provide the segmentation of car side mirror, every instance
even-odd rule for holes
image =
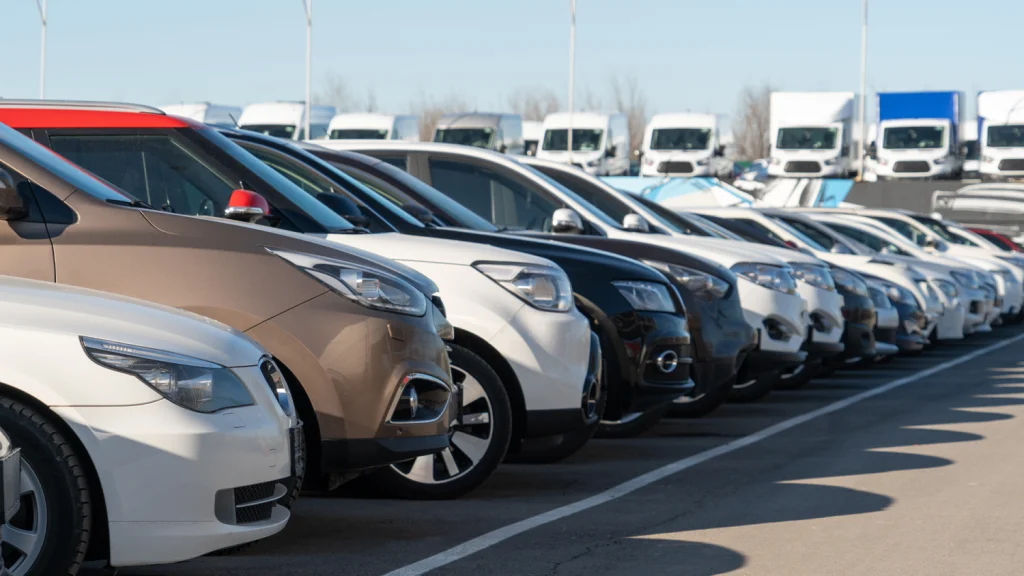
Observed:
[[[229,219],[251,223],[269,215],[270,211],[269,203],[258,193],[246,190],[239,189],[233,191],[229,199],[228,205],[225,209],[224,216]]]
[[[583,234],[583,223],[579,214],[573,210],[568,208],[561,208],[554,211],[551,221],[551,227],[553,232],[559,234]]]
[[[629,231],[647,233],[651,231],[648,223],[640,214],[631,213],[624,216],[622,223],[623,229]]]
[[[317,200],[355,226],[364,228],[369,226],[370,220],[362,211],[356,203],[341,194],[322,192],[316,195]]]
[[[12,177],[7,172],[0,170],[0,220],[14,221],[26,218],[29,214],[28,204],[29,200],[26,197],[24,191],[15,185]]]
[[[427,208],[415,203],[407,203],[400,206],[403,210],[424,225],[431,225],[434,219],[433,215]]]

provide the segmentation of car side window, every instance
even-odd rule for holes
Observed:
[[[855,228],[844,226],[840,224],[826,223],[828,227],[865,245],[878,252],[889,254],[904,255],[909,255],[895,245],[875,235],[864,232]]]
[[[378,159],[389,164],[396,167],[403,171],[408,171],[408,165],[406,156],[377,156]]]
[[[835,243],[834,239],[814,228],[798,220],[782,219],[788,224],[812,239],[825,248],[831,249],[834,247]]]
[[[890,218],[878,218],[879,221],[892,228],[900,234],[910,240],[921,246],[926,245],[927,236],[910,224],[898,219]]]
[[[560,170],[542,170],[543,173],[563,186],[569,189],[592,204],[601,211],[608,215],[617,223],[622,223],[626,215],[634,213],[630,206],[624,202],[600,189],[583,179]]]
[[[551,216],[559,206],[541,194],[512,179],[483,167],[443,160],[430,160],[431,183],[434,187],[472,211],[497,226],[511,229],[541,231],[550,231]]]
[[[169,134],[139,135],[63,135],[51,134],[49,138],[52,150],[153,207],[180,214],[211,216],[222,216],[231,194],[239,183],[202,162],[189,151],[186,145]]]
[[[766,227],[762,224],[754,220],[743,218],[739,218],[743,223],[774,240],[780,243],[787,244],[787,240],[783,238],[770,229]]]

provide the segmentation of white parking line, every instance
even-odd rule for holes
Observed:
[[[430,557],[387,573],[385,576],[418,576],[464,558],[527,531],[614,500],[667,477],[712,459],[746,447],[814,419],[843,409],[857,403],[937,373],[1024,339],[1023,333],[968,354],[844,399],[796,417],[783,421],[750,435],[666,465],[590,497],[511,524],[475,538]]]

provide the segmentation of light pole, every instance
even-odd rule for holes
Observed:
[[[862,180],[864,172],[864,165],[865,161],[863,152],[864,150],[865,139],[868,137],[866,117],[866,66],[867,44],[868,0],[862,0],[862,20],[861,43],[860,86],[859,120],[860,120],[861,134],[857,144],[857,158],[858,162],[857,175],[857,181]]]
[[[46,43],[47,21],[47,0],[36,0],[37,8],[39,12],[41,23],[41,41],[40,64],[40,90],[39,99],[45,98],[45,78],[46,56]]]
[[[569,71],[568,106],[569,118],[567,134],[567,159],[571,163],[572,142],[574,103],[574,74],[575,52],[575,24],[576,0],[570,0],[571,15],[570,34]]]
[[[304,122],[304,139],[310,139],[311,82],[311,31],[312,27],[311,20],[311,16],[312,0],[303,0],[303,4],[306,17],[306,59],[305,82],[305,99]]]

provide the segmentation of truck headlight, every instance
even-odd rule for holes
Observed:
[[[835,269],[831,274],[835,284],[844,290],[862,296],[869,296],[867,283],[856,275],[843,270]]]
[[[84,336],[80,338],[85,353],[98,364],[110,369],[132,375],[178,406],[200,413],[212,413],[229,408],[254,405],[255,401],[246,387],[231,370],[218,364],[174,353]]]
[[[597,158],[593,160],[591,160],[586,162],[587,167],[597,167],[599,166],[601,162],[601,158]]]
[[[793,274],[797,279],[817,288],[829,291],[835,291],[836,287],[832,276],[826,267],[803,263],[790,263],[793,269]]]
[[[422,292],[401,279],[380,271],[367,269],[325,257],[267,248],[269,252],[289,262],[301,271],[311,276],[329,289],[342,296],[369,308],[415,316],[423,316],[427,309],[427,298]]]
[[[937,166],[940,166],[946,163],[946,158],[942,157],[938,158],[932,159],[932,163]]]
[[[778,165],[782,163],[781,159],[775,157],[771,157],[773,158],[770,158],[769,163],[772,165]]]
[[[708,165],[709,161],[708,159],[704,158],[696,160],[696,165],[699,166],[704,166]]]
[[[728,291],[730,287],[729,283],[719,277],[690,268],[682,266],[659,261],[643,261],[647,264],[674,278],[687,289],[697,295],[706,295],[709,299],[723,297]]]
[[[572,309],[573,305],[572,289],[569,279],[561,269],[544,266],[506,263],[475,263],[474,268],[532,306],[545,311],[566,312]]]
[[[995,161],[995,158],[991,156],[985,155],[982,158],[983,162],[987,163],[991,163]]]
[[[766,288],[790,294],[796,294],[796,282],[791,269],[773,265],[754,263],[738,263],[731,267],[732,271],[740,277]]]
[[[642,281],[616,281],[612,283],[616,288],[635,310],[657,312],[665,312],[672,313],[676,312],[676,306],[666,286],[658,283]]]
[[[835,159],[830,158],[824,160],[823,163],[826,166],[831,166],[836,164],[837,160]]]

